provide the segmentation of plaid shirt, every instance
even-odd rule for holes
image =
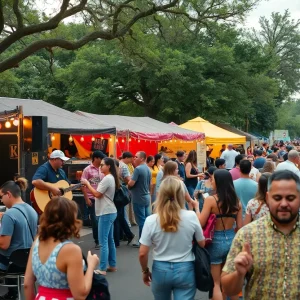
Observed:
[[[223,271],[227,273],[232,273],[235,271],[234,258],[241,252],[245,242],[249,242],[253,260],[253,265],[252,270],[246,275],[247,281],[244,300],[289,300],[300,299],[300,286],[299,282],[300,274],[300,229],[298,221],[291,233],[287,235],[280,232],[272,220],[269,213],[267,215],[249,224],[238,231],[234,239],[224,267]]]
[[[104,174],[100,172],[100,169],[95,167],[92,163],[84,169],[82,175],[81,179],[86,179],[88,180],[93,179],[101,181],[104,177]],[[91,192],[86,187],[86,190],[87,194],[90,199],[95,199],[95,198]],[[91,185],[96,191],[99,183],[91,183]]]

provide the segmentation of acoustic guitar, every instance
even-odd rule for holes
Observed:
[[[30,199],[34,208],[37,212],[38,214],[42,214],[44,212],[46,204],[51,200],[53,196],[51,192],[46,190],[42,190],[37,188],[34,188],[30,193]],[[72,201],[73,197],[72,191],[81,187],[82,187],[82,184],[80,183],[70,186],[68,182],[64,180],[61,180],[56,183],[47,183],[54,187],[59,189],[61,191],[61,195],[66,198]],[[89,180],[89,182],[94,183],[99,183],[101,179],[97,178],[93,178]]]

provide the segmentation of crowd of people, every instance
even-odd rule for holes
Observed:
[[[2,216],[0,232],[0,271],[6,271],[11,253],[16,249],[31,248],[24,283],[26,299],[85,299],[90,291],[94,272],[103,276],[108,272],[117,272],[117,248],[123,239],[132,247],[139,248],[139,258],[144,283],[151,288],[155,300],[171,299],[171,294],[175,300],[193,300],[196,290],[192,241],[207,249],[210,256],[211,272],[214,283],[212,300],[237,299],[242,289],[244,299],[298,299],[300,295],[299,278],[300,274],[299,257],[300,158],[297,146],[280,143],[270,147],[265,143],[260,147],[247,149],[247,153],[239,153],[229,144],[221,153],[221,157],[203,173],[198,167],[196,151],[192,150],[187,154],[183,151],[177,151],[177,160],[171,160],[160,153],[148,157],[144,151],[138,151],[135,155],[126,151],[117,159],[107,157],[100,151],[93,152],[91,165],[83,170],[81,181],[84,198],[90,214],[95,249],[99,249],[100,259],[88,252],[86,265],[82,263],[81,249],[70,240],[79,236],[81,223],[77,218],[78,209],[75,203],[63,197],[60,190],[51,185],[61,179],[68,180],[61,167],[68,158],[58,149],[50,154],[49,161],[39,167],[32,181],[35,187],[48,191],[53,196],[47,205],[38,223],[38,217],[33,208],[21,199],[21,190],[27,189],[27,181],[21,178],[4,183],[0,189],[1,200],[8,209]],[[116,206],[114,200],[117,193],[123,186],[132,200],[126,206]],[[212,240],[208,243],[203,231],[212,216],[216,216]],[[0,299],[16,299],[16,288],[10,288],[8,293]],[[153,246],[153,264],[151,270],[148,261],[149,251]],[[130,227],[136,224],[139,229],[138,238],[133,233]],[[37,280],[39,287],[38,294],[34,295],[34,285]]]

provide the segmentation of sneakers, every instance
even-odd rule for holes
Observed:
[[[127,241],[127,245],[128,245],[132,242],[135,237],[135,235],[134,235],[129,239]]]
[[[136,248],[140,248],[140,244],[139,243],[135,243],[131,245],[133,246],[131,247]]]

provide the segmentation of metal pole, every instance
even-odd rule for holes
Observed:
[[[126,147],[128,152],[129,150],[129,145],[130,147],[129,142],[130,134],[129,129],[126,134]]]
[[[24,140],[23,121],[23,106],[19,106],[19,114],[18,119],[19,117],[18,134],[18,172],[21,177],[25,177],[25,173],[23,161],[23,156]]]

